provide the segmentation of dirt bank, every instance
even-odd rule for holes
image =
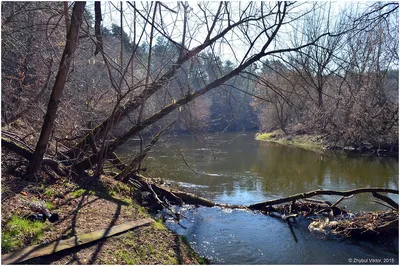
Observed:
[[[85,179],[77,180],[62,178],[54,179],[43,174],[44,179],[38,183],[27,182],[18,176],[19,168],[11,170],[15,175],[9,173],[11,157],[3,154],[2,181],[2,255],[31,245],[44,243],[59,239],[64,239],[72,237],[78,234],[87,233],[101,229],[106,229],[130,221],[151,217],[146,208],[140,205],[130,197],[129,187],[106,176],[96,180]],[[44,257],[29,260],[23,263],[34,264],[197,264],[206,262],[190,248],[186,240],[168,229],[161,221],[156,220],[151,225],[145,226],[80,247],[63,251]],[[59,213],[59,220],[54,223],[48,221],[42,222],[29,222],[22,218],[34,213],[26,202],[43,201],[51,212]]]

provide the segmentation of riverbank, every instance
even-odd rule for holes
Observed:
[[[347,146],[337,142],[332,141],[329,137],[329,135],[294,134],[290,133],[286,134],[281,130],[275,130],[275,131],[263,133],[256,133],[256,140],[264,141],[301,148],[318,152],[323,152],[330,151],[341,152],[345,154],[372,155],[394,157],[398,157],[399,154],[398,149],[398,145],[390,145],[388,144],[380,145],[377,147],[371,144],[367,143],[360,145]]]
[[[286,134],[281,130],[275,130],[275,131],[264,133],[256,133],[256,140],[276,143],[284,145],[292,146],[314,151],[321,152],[327,149],[327,144],[323,140],[323,136],[302,134],[303,135]]]
[[[131,198],[130,188],[126,185],[102,175],[100,179],[82,178],[78,180],[63,178],[53,178],[41,172],[43,180],[38,183],[24,181],[19,174],[23,173],[19,167],[11,170],[7,162],[9,158],[6,155],[3,159],[2,177],[2,255],[33,245],[46,243],[56,240],[70,238],[74,236],[107,228],[133,221],[146,218],[152,218],[150,211]],[[44,257],[34,258],[24,262],[28,264],[204,264],[205,260],[199,257],[190,246],[186,239],[169,230],[160,220],[155,220],[151,224],[81,246],[52,254]],[[50,211],[59,215],[59,219],[54,223],[38,221],[32,222],[25,219],[28,215],[36,213],[27,204],[27,202],[43,202]]]

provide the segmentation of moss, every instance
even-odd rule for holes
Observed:
[[[123,203],[124,202],[129,206],[133,206],[133,200],[131,198],[127,197],[123,198],[122,199]]]
[[[138,264],[138,263],[134,255],[130,252],[124,249],[119,249],[121,250],[116,251],[115,255],[117,259],[117,261],[121,262],[122,261],[126,264],[130,265],[134,265]]]
[[[128,185],[121,182],[119,182],[114,186],[114,190],[118,193],[130,193],[130,189]]]
[[[2,230],[2,238],[1,245],[3,251],[7,252],[18,249],[26,245],[35,244],[40,241],[43,235],[43,231],[48,227],[48,225],[39,221],[32,222],[26,219],[20,218],[14,215],[13,215],[6,225]]]
[[[168,250],[169,246],[165,243],[160,242],[156,244],[151,241],[138,240],[137,234],[131,231],[120,237],[114,244],[120,248],[113,254],[114,260],[120,263],[127,264],[142,264],[148,262],[150,257],[152,262],[155,262],[165,264],[176,264],[177,260],[172,256],[174,256],[174,252],[169,253]]]
[[[148,213],[145,207],[138,205],[136,207],[138,211],[138,213],[139,213],[143,215],[143,214],[147,215]]]

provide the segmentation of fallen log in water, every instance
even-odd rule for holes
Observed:
[[[283,203],[290,202],[301,199],[312,197],[319,195],[327,195],[350,196],[362,193],[376,193],[381,192],[388,193],[399,194],[398,190],[382,188],[361,188],[357,189],[345,191],[323,190],[317,190],[309,192],[303,193],[298,194],[283,198],[279,199],[266,201],[255,204],[248,206],[249,209],[256,210],[260,210],[264,207],[270,205],[275,205]],[[383,198],[383,197],[379,199],[386,201],[390,206],[392,203],[387,202],[388,197]],[[397,208],[398,210],[398,203]]]
[[[347,237],[367,237],[385,234],[397,234],[398,230],[398,204],[391,199],[378,193],[386,193],[399,194],[398,190],[382,188],[362,188],[345,191],[323,190],[319,190],[302,193],[278,199],[265,201],[247,206],[241,205],[234,205],[217,203],[194,194],[181,191],[164,186],[158,183],[152,178],[146,177],[142,175],[131,176],[131,181],[138,182],[143,191],[151,191],[158,203],[162,202],[163,207],[166,204],[179,205],[188,204],[209,207],[219,207],[233,209],[246,209],[255,211],[288,221],[289,218],[303,217],[314,216],[314,220],[309,227],[310,231],[319,231],[327,234],[332,233],[338,236]],[[348,210],[336,206],[343,201],[359,193],[372,193],[373,196],[387,203],[391,211],[371,212],[363,213],[357,216],[350,214]],[[327,201],[316,200],[310,198],[319,195],[337,195],[342,197],[333,204]]]

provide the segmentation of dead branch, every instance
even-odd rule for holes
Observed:
[[[392,207],[396,209],[397,211],[399,208],[399,207],[398,203],[395,202],[391,199],[387,197],[377,193],[378,192],[373,192],[372,195],[377,198],[383,201],[388,204]]]
[[[138,154],[137,154],[128,167],[125,168],[120,174],[115,177],[116,180],[123,180],[125,183],[129,178],[129,174],[133,171],[137,171],[137,166],[140,166],[141,161],[142,161],[150,150],[157,142],[165,131],[169,129],[176,121],[173,121],[173,122],[169,124],[165,127],[159,132],[153,138],[145,148],[143,151]]]
[[[310,197],[313,197],[319,195],[331,195],[346,196],[350,196],[354,194],[366,193],[370,192],[371,193],[381,192],[388,193],[399,194],[399,190],[380,188],[361,188],[357,189],[345,191],[323,190],[319,190],[303,193],[298,194],[283,198],[274,200],[271,200],[250,205],[248,208],[255,210],[259,210],[266,206],[271,205],[275,205],[283,203],[290,202],[294,200],[303,199]]]

